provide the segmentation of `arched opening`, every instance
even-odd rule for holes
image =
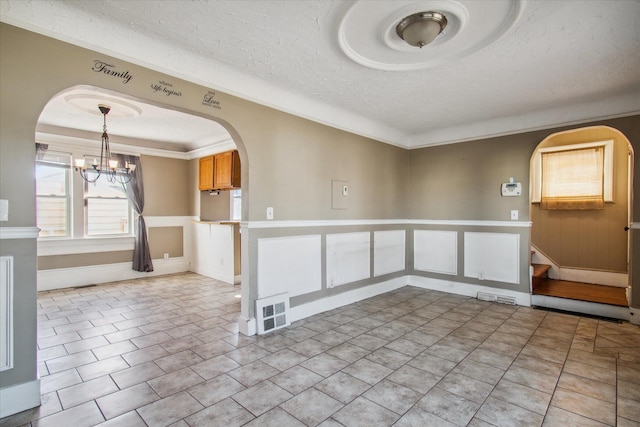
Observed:
[[[60,235],[38,243],[38,290],[47,290],[59,287],[73,287],[187,271],[193,271],[232,285],[241,285],[241,312],[247,312],[247,292],[241,282],[239,222],[248,218],[248,159],[242,140],[230,124],[215,117],[167,104],[163,104],[92,86],[74,86],[54,95],[42,110],[36,128],[36,142],[48,145],[48,153],[64,153],[68,159],[66,164],[69,176],[68,203],[65,220],[67,229]],[[132,234],[91,236],[86,234],[87,198],[83,192],[87,185],[72,168],[72,159],[82,156],[95,156],[100,150],[100,135],[102,124],[98,104],[109,104],[108,125],[112,152],[140,156],[143,162],[146,199],[145,216],[154,266],[154,273],[138,273],[124,267],[130,261]],[[232,198],[229,191],[215,192],[216,196],[198,190],[198,159],[231,150],[238,150],[241,167],[241,215],[233,215],[234,206],[238,208],[237,198]],[[222,227],[221,222],[232,231],[226,232],[231,248],[215,248],[216,259],[197,252],[204,250],[198,244],[198,227]]]
[[[634,158],[633,149],[628,139],[618,130],[604,126],[594,126],[555,133],[544,139],[536,148],[531,158],[530,177],[530,208],[532,224],[531,236],[533,273],[532,284],[532,302],[537,305],[626,319],[629,315],[630,287],[629,273],[631,269],[629,225],[631,220],[633,185],[632,175]]]

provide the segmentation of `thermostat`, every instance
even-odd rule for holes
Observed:
[[[507,183],[502,183],[501,186],[501,195],[504,197],[520,196],[521,194],[521,183],[519,182],[509,182]]]

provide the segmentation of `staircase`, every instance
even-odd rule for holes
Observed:
[[[532,263],[533,270],[532,277],[532,295],[542,295],[552,297],[569,299],[624,307],[628,307],[628,302],[625,288],[576,282],[561,280],[550,279],[548,275],[552,266],[548,264]],[[532,250],[532,257],[535,252]]]
[[[532,279],[532,293],[536,293],[536,289],[539,289],[541,284],[546,280],[548,280],[548,272],[552,265],[544,264],[540,264],[532,263],[533,270]]]

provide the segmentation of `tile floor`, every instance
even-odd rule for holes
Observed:
[[[38,294],[39,348],[42,406],[0,420],[0,426],[233,426],[491,426],[561,426],[640,425],[640,328],[632,325],[486,302],[445,293],[408,287],[302,320],[285,329],[262,337],[247,337],[237,334],[238,288],[190,273],[76,289],[45,292]]]

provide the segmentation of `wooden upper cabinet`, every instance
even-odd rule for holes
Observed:
[[[214,156],[207,156],[199,159],[199,190],[201,191],[212,190],[214,185]]]
[[[199,190],[203,191],[208,190],[225,190],[239,188],[241,187],[241,172],[239,155],[237,150],[234,150],[199,159]]]
[[[215,155],[214,185],[215,189],[229,189],[240,188],[240,162],[238,150],[221,153]]]

